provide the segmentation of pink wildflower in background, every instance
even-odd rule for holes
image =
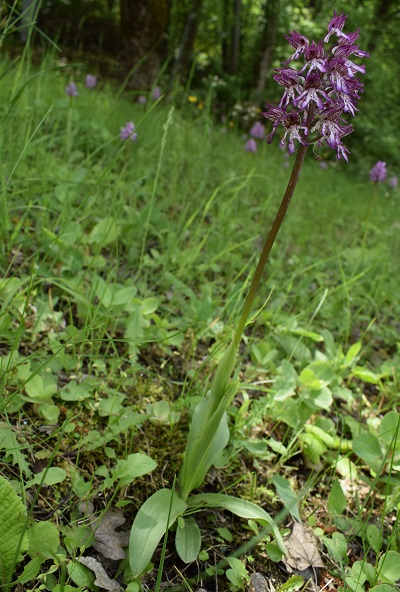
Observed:
[[[97,80],[96,76],[89,74],[88,73],[85,79],[85,86],[88,88],[95,88],[97,84]]]
[[[398,184],[398,177],[396,176],[394,176],[390,178],[388,182],[390,187],[393,189],[397,188]]]
[[[265,137],[265,126],[260,122],[256,122],[252,127],[249,132],[250,136],[257,139],[264,139]]]
[[[137,98],[137,102],[140,104],[145,105],[147,103],[147,99],[146,96],[142,95],[141,95]]]
[[[256,152],[257,150],[257,145],[256,141],[252,138],[250,138],[246,143],[244,147],[244,150],[250,152]]]
[[[124,141],[128,140],[129,139],[133,141],[137,141],[137,132],[135,132],[135,126],[133,122],[128,122],[126,125],[121,128],[120,135],[120,139]]]
[[[152,99],[154,100],[158,100],[160,97],[162,93],[161,94],[161,90],[159,86],[156,86],[153,90],[152,95]]]
[[[71,81],[66,87],[65,90],[66,95],[72,97],[77,97],[78,95],[78,91],[77,87],[75,83]]]
[[[376,183],[385,181],[387,177],[386,162],[380,161],[378,161],[373,167],[370,171],[370,179],[371,181]]]

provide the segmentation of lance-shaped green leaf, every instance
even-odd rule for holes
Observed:
[[[170,489],[161,489],[148,498],[139,510],[133,523],[130,535],[129,550],[129,562],[132,573],[135,578],[140,576],[150,562],[156,548],[162,537],[166,531],[185,510],[187,505],[176,493]]]
[[[210,402],[210,398],[203,399],[195,408],[189,431],[183,464],[179,480],[181,497],[185,500],[193,490],[201,486],[208,471],[229,441],[229,431],[226,410],[232,400],[237,388],[237,383],[232,383],[227,393],[209,419],[205,422],[204,418],[208,413]]]
[[[228,388],[230,378],[235,364],[237,354],[237,350],[233,339],[222,357],[219,363],[212,381],[210,393],[210,409],[209,416],[203,419],[208,419],[216,410],[226,393]]]
[[[227,495],[218,493],[206,493],[191,496],[188,500],[188,508],[217,507],[227,510],[240,517],[248,519],[252,519],[264,525],[268,525],[273,533],[277,544],[282,553],[286,554],[286,548],[278,528],[271,516],[264,510],[255,504],[251,502]]]
[[[201,533],[198,525],[194,518],[190,517],[178,519],[178,527],[176,531],[175,544],[176,549],[179,556],[185,563],[191,563],[196,559],[200,551],[201,545]],[[182,526],[180,523],[182,520]]]

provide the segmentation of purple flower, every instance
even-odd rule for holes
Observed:
[[[295,30],[285,37],[294,50],[290,58],[283,63],[283,68],[275,69],[274,80],[285,89],[277,108],[267,103],[266,110],[262,115],[273,122],[272,130],[267,137],[269,144],[281,124],[285,129],[283,140],[288,137],[288,152],[293,155],[297,143],[306,146],[314,144],[320,146],[325,143],[330,148],[337,152],[337,158],[348,159],[349,150],[343,145],[343,139],[353,131],[353,127],[349,125],[344,116],[349,113],[354,118],[358,110],[357,104],[365,86],[356,77],[365,73],[365,66],[357,64],[350,59],[353,56],[360,58],[368,57],[368,53],[360,49],[355,43],[359,36],[359,31],[348,33],[343,32],[347,17],[343,14],[338,15],[335,10],[333,17],[328,25],[328,32],[323,41],[310,41]],[[285,67],[294,60],[301,60],[302,64],[297,69]],[[337,38],[332,43],[331,36]]]
[[[254,138],[260,139],[264,139],[265,135],[265,126],[261,123],[257,121],[254,124],[251,128],[249,132],[250,136]]]
[[[120,135],[120,139],[124,141],[130,139],[133,141],[137,141],[137,132],[135,132],[135,126],[133,122],[128,122],[126,125],[121,128]]]
[[[396,176],[394,176],[390,178],[388,182],[390,187],[393,189],[396,189],[398,185],[398,177]]]
[[[279,105],[279,107],[285,107],[291,100],[295,100],[297,92],[297,96],[302,93],[303,88],[302,83],[304,82],[304,78],[299,76],[296,70],[289,68],[282,68],[280,69],[275,69],[277,73],[273,77],[276,82],[286,88]]]
[[[324,57],[324,49],[322,41],[319,41],[317,45],[313,40],[312,42],[306,49],[304,53],[306,64],[302,70],[304,70],[308,67],[310,72],[316,68],[322,72],[326,72],[327,68],[326,63],[327,61]]]
[[[349,36],[343,33],[342,31],[344,27],[345,22],[348,17],[342,13],[340,16],[336,15],[336,11],[334,11],[334,15],[327,27],[328,33],[324,39],[324,41],[326,44],[329,40],[332,34],[340,38],[341,37],[348,39]]]
[[[78,95],[78,90],[76,85],[72,80],[65,88],[65,92],[67,96],[73,97],[77,97]]]
[[[87,74],[85,80],[85,86],[88,88],[95,88],[97,84],[97,80],[96,76],[89,74]]]
[[[386,162],[380,161],[378,161],[372,168],[370,171],[370,180],[376,183],[385,181],[387,177]]]
[[[290,45],[295,49],[295,51],[290,58],[283,63],[285,66],[292,61],[299,58],[300,55],[304,53],[309,45],[309,42],[307,38],[301,35],[295,31],[290,31],[289,35],[285,37]]]
[[[246,143],[244,147],[244,150],[250,152],[256,152],[257,150],[257,145],[256,141],[252,138],[250,138]]]
[[[160,98],[161,94],[161,90],[159,86],[156,86],[153,90],[152,95],[152,99],[154,100],[158,100]]]
[[[137,99],[137,102],[142,105],[145,105],[147,103],[147,99],[145,95],[139,95]]]

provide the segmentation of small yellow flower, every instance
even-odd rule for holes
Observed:
[[[256,110],[257,113],[261,113],[262,109],[261,111],[261,108],[257,107]]]
[[[198,109],[203,110],[204,108],[203,102],[201,101],[199,101],[198,105]]]
[[[234,123],[233,121],[229,121],[229,127],[233,128],[235,124]]]
[[[197,97],[193,95],[189,95],[188,97],[188,101],[191,103],[195,103],[199,100],[198,99]]]

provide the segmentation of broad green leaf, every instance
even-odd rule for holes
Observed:
[[[360,351],[362,346],[362,342],[355,342],[349,349],[346,354],[345,358],[344,363],[346,367],[350,366],[356,359]]]
[[[301,589],[304,585],[304,579],[302,576],[294,575],[289,578],[283,585],[278,588],[276,592],[294,592]]]
[[[5,450],[6,452],[5,460],[12,461],[7,455],[11,455],[13,464],[18,466],[20,471],[24,473],[27,477],[31,477],[32,473],[25,458],[25,457],[21,451],[21,446],[18,442],[16,435],[9,425],[5,422],[0,422],[0,450]]]
[[[121,487],[131,484],[134,479],[150,472],[156,468],[157,464],[152,458],[147,455],[140,453],[129,454],[126,460],[119,460],[112,472],[112,477],[105,480],[105,486],[110,487],[118,481],[118,486]]]
[[[375,373],[367,368],[358,366],[354,368],[353,367],[352,374],[364,382],[366,382],[372,384],[378,384],[380,379],[380,376]]]
[[[178,523],[178,527],[176,531],[175,543],[176,551],[183,562],[188,563],[194,562],[200,552],[201,544],[201,534],[197,523],[193,517],[185,517],[183,523],[183,528]]]
[[[323,541],[328,550],[329,554],[333,559],[335,561],[339,563],[348,563],[347,552],[347,541],[345,537],[342,533],[334,532],[331,538],[324,536],[322,538]]]
[[[24,584],[33,580],[35,580],[40,570],[43,560],[43,559],[37,556],[30,560],[25,566],[22,574],[18,577],[17,583]]]
[[[379,584],[375,586],[371,588],[370,588],[368,592],[396,592],[397,588],[393,585],[387,584]]]
[[[61,398],[66,401],[81,401],[92,396],[93,392],[95,389],[94,385],[87,381],[83,381],[80,383],[78,383],[74,380],[72,380],[60,390],[59,394]]]
[[[105,246],[114,241],[118,238],[119,234],[119,230],[117,225],[114,219],[110,218],[104,218],[99,222],[95,225],[90,234],[89,241],[90,244],[96,243]]]
[[[27,516],[25,506],[13,487],[4,477],[0,476],[0,582],[5,585],[11,580],[16,564],[22,560],[22,555],[27,549],[29,544],[26,532],[26,526]]]
[[[28,553],[32,559],[36,556],[38,556],[44,560],[54,558],[60,545],[60,538],[58,529],[54,524],[48,521],[42,521],[34,524],[28,531],[29,544]]]
[[[369,543],[374,551],[378,554],[381,550],[383,539],[381,530],[374,524],[369,524],[367,528],[366,534],[368,543]]]
[[[25,384],[25,389],[29,397],[40,400],[46,400],[48,399],[57,392],[57,384],[51,376],[41,376],[37,374]]]
[[[290,513],[296,520],[301,521],[301,518],[299,512],[298,501],[297,497],[292,490],[289,483],[280,475],[276,474],[273,479],[273,483],[275,486],[278,495],[281,500]]]
[[[25,486],[30,487],[35,484],[49,485],[53,485],[62,482],[66,477],[66,471],[59,467],[51,467],[39,473],[31,480]]]
[[[343,512],[347,505],[346,497],[338,480],[336,478],[332,485],[328,500],[328,509],[329,513],[338,514],[340,515]]]
[[[398,448],[400,444],[400,414],[394,411],[386,414],[383,418],[380,425],[378,430],[379,434],[379,438],[388,446],[394,446],[394,448]]]
[[[278,562],[282,561],[283,555],[283,554],[278,545],[272,543],[268,543],[264,546],[267,552],[269,557],[272,561],[277,563]]]
[[[302,385],[314,390],[320,389],[321,385],[320,381],[313,371],[308,367],[305,367],[300,374],[299,379]]]
[[[379,579],[391,582],[395,582],[400,579],[400,553],[390,550],[381,557],[378,564],[378,575]]]
[[[179,497],[177,493],[169,489],[161,489],[146,500],[139,510],[134,520],[130,534],[129,553],[129,562],[133,577],[139,577],[146,568],[150,561],[159,542],[166,531],[187,508],[187,504]]]
[[[218,493],[206,493],[191,496],[188,500],[188,507],[192,508],[213,507],[217,507],[225,509],[240,517],[248,519],[252,519],[257,521],[264,525],[270,526],[279,547],[282,553],[286,554],[286,549],[278,528],[270,515],[264,510],[251,502],[227,495]]]
[[[353,452],[375,471],[379,469],[382,463],[383,457],[382,451],[378,439],[374,435],[367,433],[369,434],[362,434],[356,437],[353,441]]]
[[[85,566],[80,563],[76,561],[71,561],[67,563],[67,570],[70,577],[73,582],[81,588],[88,588],[89,590],[93,590],[94,583],[95,577],[94,573]]]

